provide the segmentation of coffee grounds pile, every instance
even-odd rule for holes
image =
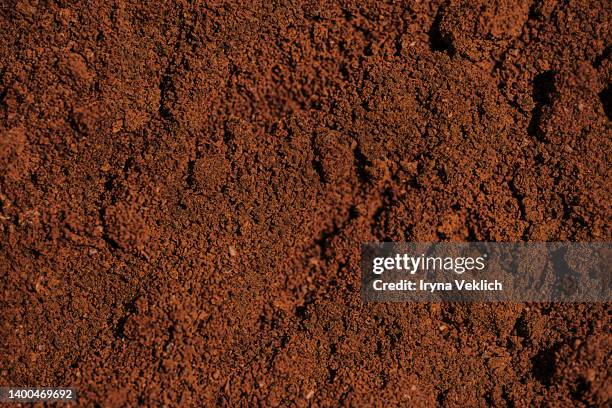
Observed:
[[[7,0],[0,8],[0,386],[75,386],[84,406],[451,406],[605,406],[612,397],[610,304],[364,304],[360,297],[360,243],[372,241],[607,241],[611,239],[612,63],[610,52],[611,1],[493,0],[325,2],[79,1]]]

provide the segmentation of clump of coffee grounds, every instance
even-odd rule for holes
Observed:
[[[136,2],[5,1],[0,11],[0,386],[70,386],[78,388],[81,406],[460,406],[605,406],[612,396],[610,304],[364,304],[360,299],[359,243],[371,241],[610,241],[611,234],[611,2],[602,1],[544,1],[272,2]]]

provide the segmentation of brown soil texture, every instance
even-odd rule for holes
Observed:
[[[0,8],[0,386],[76,386],[82,406],[502,406],[609,406],[612,393],[610,304],[364,304],[360,298],[359,243],[371,241],[607,241],[611,239],[611,32],[611,1],[509,0],[365,2],[38,1],[7,1]]]

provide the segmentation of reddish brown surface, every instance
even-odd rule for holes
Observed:
[[[83,405],[293,405],[528,406],[604,406],[612,395],[610,308],[607,304],[561,305],[362,304],[359,295],[359,242],[381,240],[601,241],[611,239],[610,39],[610,1],[474,1],[344,4],[307,2],[281,5],[266,1],[252,5],[157,1],[153,3],[4,1],[0,8],[0,385],[74,386],[80,389]]]

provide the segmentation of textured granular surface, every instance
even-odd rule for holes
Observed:
[[[6,1],[0,7],[0,385],[77,387],[84,406],[394,406],[607,406],[612,397],[610,304],[365,304],[360,300],[359,243],[370,241],[607,241],[611,239],[612,61],[610,54],[612,4],[608,1],[504,0],[381,2],[234,2]]]

